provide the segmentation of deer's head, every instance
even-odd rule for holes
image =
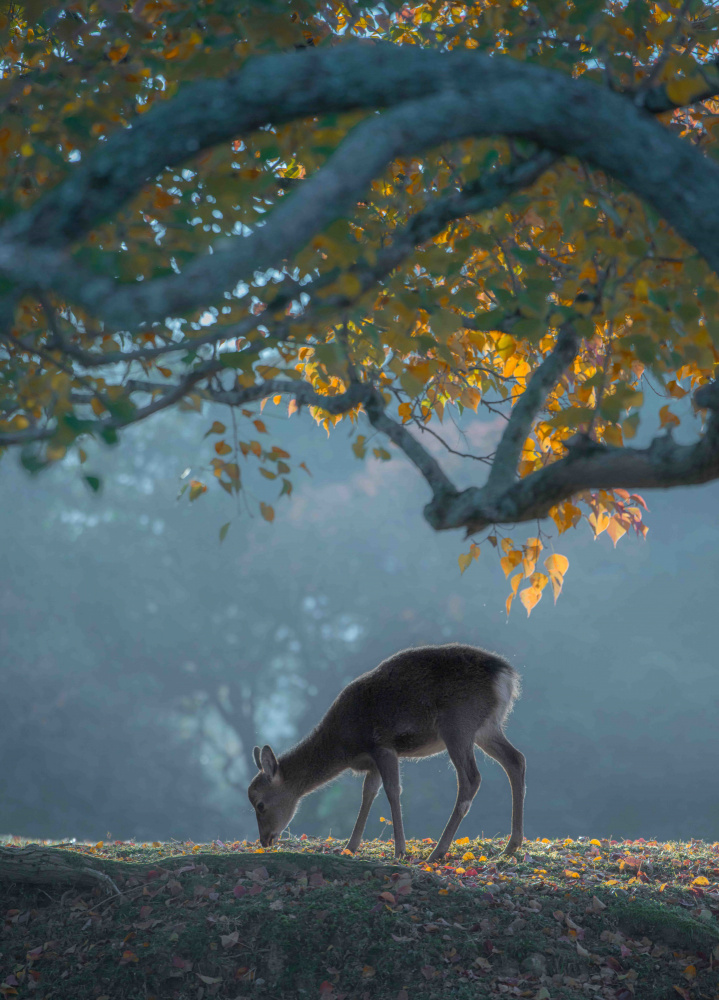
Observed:
[[[265,847],[272,846],[289,823],[294,815],[300,798],[283,780],[276,756],[268,744],[261,749],[254,746],[253,757],[259,771],[250,784],[248,791],[248,797],[256,813],[261,845]]]

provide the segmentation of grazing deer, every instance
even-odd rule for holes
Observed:
[[[525,792],[525,758],[503,735],[503,725],[520,691],[520,677],[511,665],[499,656],[469,645],[451,644],[403,650],[347,685],[312,732],[297,745],[277,758],[269,745],[254,748],[253,756],[259,770],[247,792],[257,816],[261,845],[272,846],[290,822],[302,798],[348,769],[365,774],[361,808],[347,847],[353,853],[359,847],[372,803],[383,783],[391,809],[396,857],[404,856],[406,848],[400,804],[400,757],[426,758],[447,750],[457,772],[458,792],[455,808],[429,860],[444,857],[480,786],[481,778],[474,755],[474,744],[502,765],[509,779],[512,795],[512,830],[504,854],[514,854],[523,842],[523,803]]]

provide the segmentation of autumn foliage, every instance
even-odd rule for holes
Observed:
[[[529,613],[549,585],[556,602],[569,564],[549,540],[586,520],[595,535],[645,534],[643,490],[719,478],[718,404],[713,379],[719,348],[713,185],[719,190],[719,15],[711,3],[482,0],[478,3],[367,4],[153,0],[132,4],[27,4],[3,14],[0,245],[0,449],[17,448],[31,472],[75,454],[84,464],[89,436],[114,444],[121,429],[171,406],[202,412],[204,402],[227,404],[228,417],[207,427],[207,476],[186,479],[189,500],[201,498],[212,481],[233,497],[245,490],[243,472],[254,463],[267,483],[267,494],[250,499],[269,522],[278,498],[291,495],[296,467],[289,452],[270,440],[261,409],[267,404],[291,415],[304,405],[328,432],[343,420],[356,425],[352,448],[359,459],[389,460],[388,442],[413,462],[433,493],[424,514],[436,529],[464,528],[473,541],[458,562],[463,573],[488,541],[516,594]],[[441,466],[454,421],[464,427],[481,412],[496,418],[501,434],[487,455],[471,455],[479,486],[459,491]],[[662,397],[652,446],[633,447],[647,399]],[[524,522],[541,526],[519,542],[507,532]],[[695,444],[678,445],[672,434],[681,423]]]

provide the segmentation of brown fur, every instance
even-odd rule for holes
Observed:
[[[524,757],[505,738],[502,727],[520,692],[520,677],[511,665],[499,656],[473,646],[450,644],[404,650],[383,661],[373,670],[355,679],[340,693],[320,723],[305,739],[277,759],[269,746],[254,749],[254,758],[259,770],[247,793],[256,812],[261,842],[265,846],[274,842],[290,821],[302,797],[348,769],[365,773],[362,806],[347,848],[357,851],[369,811],[381,783],[385,788],[392,812],[396,856],[406,853],[400,803],[399,757],[426,757],[447,750],[457,771],[458,793],[456,806],[431,858],[444,856],[481,783],[474,754],[475,743],[504,767],[512,789],[512,832],[505,853],[514,853],[523,841]]]

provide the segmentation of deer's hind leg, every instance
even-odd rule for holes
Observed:
[[[510,784],[512,796],[512,825],[510,838],[503,852],[507,855],[516,853],[523,843],[523,811],[525,791],[525,779],[526,767],[524,755],[511,744],[498,728],[488,732],[478,733],[475,742],[489,756],[498,761],[507,774]]]
[[[361,807],[355,826],[347,845],[347,851],[356,852],[361,842],[370,809],[382,783],[382,779],[377,768],[373,765],[367,772],[364,780]]]
[[[439,730],[440,735],[446,746],[457,773],[458,792],[455,807],[441,836],[428,860],[434,861],[443,857],[449,848],[461,822],[468,812],[481,783],[481,777],[474,755],[474,736],[476,723],[454,717],[443,722]]]

